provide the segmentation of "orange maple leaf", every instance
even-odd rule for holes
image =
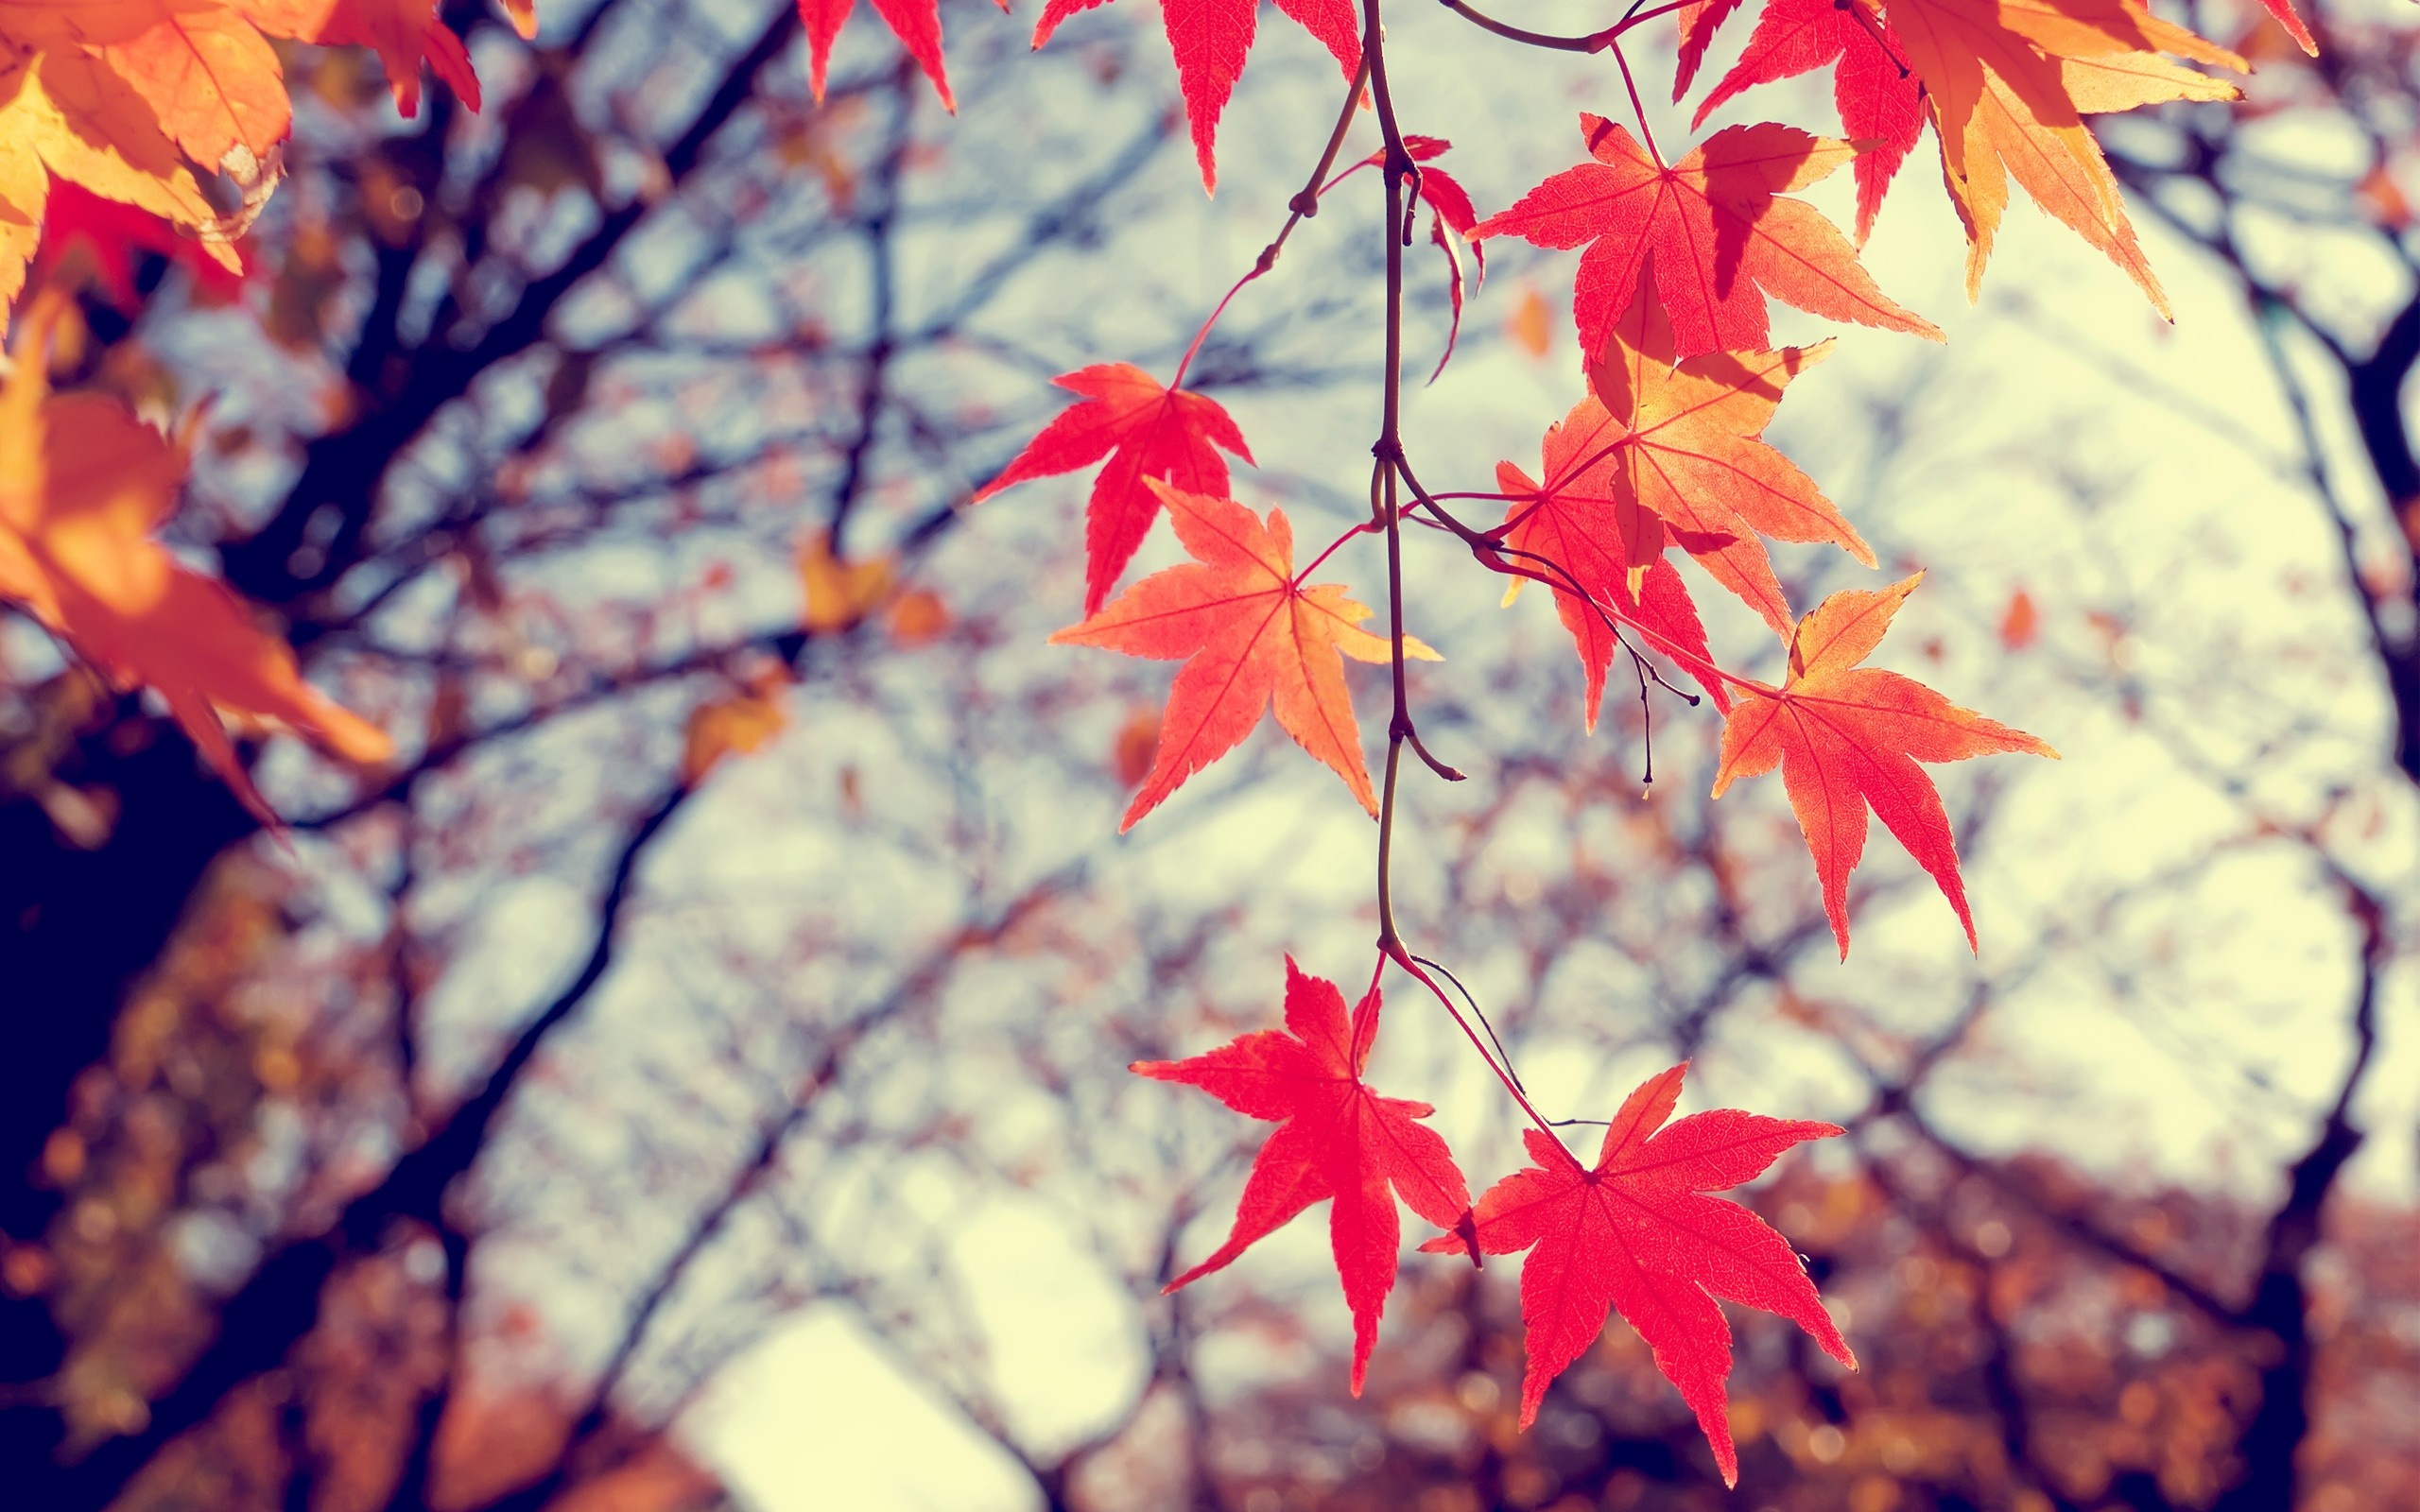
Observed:
[[[1923,84],[1942,151],[1945,180],[1967,230],[1969,297],[1977,292],[2014,176],[2041,207],[2124,267],[2165,317],[2169,306],[2125,215],[2118,185],[2082,116],[2169,100],[2227,100],[2241,97],[2235,85],[2169,61],[2164,53],[2244,72],[2244,60],[2186,29],[2152,16],[2139,0],[1886,0],[1888,23]]]
[[[131,36],[101,46],[98,54],[150,109],[159,127],[193,162],[214,169],[234,158],[240,146],[256,165],[287,134],[292,115],[279,60],[259,27],[236,10],[223,6],[175,6],[160,1],[155,21]]]
[[[802,584],[804,603],[803,627],[813,635],[832,634],[851,627],[890,598],[896,587],[893,564],[888,556],[845,562],[832,555],[827,533],[819,530],[803,537],[797,545],[796,561]]]
[[[1801,470],[1760,438],[1793,378],[1829,355],[1830,340],[1808,349],[1717,352],[1679,360],[1666,310],[1642,282],[1638,294],[1610,332],[1607,349],[1588,369],[1591,388],[1619,433],[1608,461],[1615,472],[1614,512],[1633,575],[1676,542],[1786,637],[1793,619],[1760,536],[1791,541],[1834,543],[1869,567],[1876,563],[1870,547]]]
[[[1357,627],[1373,612],[1335,583],[1299,587],[1294,580],[1291,526],[1282,509],[1271,508],[1267,523],[1236,501],[1184,492],[1151,478],[1147,483],[1173,521],[1180,541],[1195,560],[1147,576],[1080,624],[1051,635],[1052,644],[1096,645],[1135,656],[1184,661],[1170,694],[1152,765],[1119,827],[1128,830],[1190,776],[1240,744],[1273,700],[1278,722],[1305,749],[1335,770],[1369,812],[1377,810],[1341,665],[1343,655],[1370,663],[1391,661],[1391,642]],[[1437,661],[1436,652],[1407,637],[1407,655]]]
[[[348,762],[375,763],[391,755],[391,743],[378,729],[324,697],[302,679],[290,647],[255,627],[244,603],[221,583],[185,568],[151,535],[174,510],[186,451],[140,422],[115,400],[95,393],[49,394],[44,354],[64,301],[47,295],[37,301],[0,398],[0,597],[13,600],[121,688],[143,683],[156,689],[200,750],[252,813],[272,828],[280,822],[249,781],[217,712],[285,727]]]
[[[9,34],[0,30],[0,327],[25,282],[26,267],[39,247],[52,175],[192,230],[217,226],[219,217],[175,145],[161,129],[148,104],[103,60],[71,47],[26,53],[10,46]],[[203,239],[200,246],[233,273],[241,264],[225,241]],[[12,21],[15,8],[0,9],[0,20]]]
[[[1742,696],[1727,716],[1713,793],[1718,799],[1737,779],[1761,776],[1780,765],[1787,792],[1815,863],[1825,908],[1844,960],[1849,947],[1846,886],[1866,840],[1868,805],[1936,882],[1976,948],[1976,934],[1962,885],[1952,830],[1936,787],[1916,763],[1945,763],[1996,752],[2023,752],[2056,758],[2057,752],[2038,739],[1951,704],[1938,694],[1898,674],[1861,667],[1922,574],[1879,592],[1836,593],[1800,621],[1790,644],[1789,675],[1780,690],[1742,679]]]

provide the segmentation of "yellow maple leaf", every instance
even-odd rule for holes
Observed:
[[[813,634],[828,634],[850,627],[889,598],[894,587],[892,564],[887,556],[865,560],[843,561],[832,555],[826,534],[819,531],[806,536],[799,544],[797,560],[804,597],[803,627]]]
[[[692,712],[685,731],[681,775],[683,785],[693,787],[727,757],[753,753],[781,732],[789,723],[783,696],[792,681],[786,668],[770,667],[756,674],[741,688],[722,697],[703,703]]]

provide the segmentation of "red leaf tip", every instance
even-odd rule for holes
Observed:
[[[1424,1105],[1377,1095],[1350,1068],[1357,1026],[1334,983],[1306,973],[1288,956],[1283,1028],[1250,1033],[1201,1056],[1167,1065],[1167,1077],[1199,1087],[1237,1111],[1279,1125],[1255,1157],[1228,1237],[1215,1253],[1167,1285],[1168,1292],[1228,1264],[1258,1240],[1321,1201],[1330,1203],[1331,1244],[1356,1330],[1351,1383],[1357,1395],[1396,1271],[1400,1231],[1398,1198],[1433,1225],[1469,1223],[1468,1188],[1443,1138],[1415,1121]]]

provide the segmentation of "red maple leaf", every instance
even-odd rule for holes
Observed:
[[[1548,429],[1542,443],[1543,484],[1508,460],[1497,464],[1498,490],[1510,497],[1503,544],[1512,562],[1547,576],[1560,617],[1574,638],[1585,675],[1584,721],[1592,731],[1599,713],[1605,679],[1617,643],[1611,619],[1637,627],[1651,648],[1674,658],[1696,676],[1720,711],[1730,706],[1723,683],[1709,670],[1712,663],[1703,622],[1678,572],[1658,551],[1650,556],[1641,574],[1634,575],[1618,519],[1628,495],[1620,464],[1632,434],[1592,394]]]
[[[1781,195],[1816,182],[1857,156],[1854,146],[1774,124],[1725,128],[1670,168],[1659,165],[1621,126],[1592,114],[1582,115],[1582,135],[1595,161],[1556,174],[1473,230],[1474,238],[1512,233],[1539,246],[1565,249],[1585,245],[1575,284],[1574,314],[1585,357],[1599,353],[1648,266],[1669,316],[1681,358],[1719,350],[1756,350],[1769,345],[1768,295],[1822,317],[1942,338],[1938,329],[1883,296],[1838,229],[1815,208]]]
[[[1372,612],[1335,583],[1302,587],[1294,581],[1290,524],[1282,510],[1271,508],[1266,526],[1250,509],[1231,500],[1184,492],[1153,480],[1150,486],[1168,508],[1182,545],[1197,559],[1148,576],[1081,624],[1052,634],[1051,644],[1088,644],[1143,657],[1186,660],[1172,687],[1151,768],[1120,824],[1122,833],[1195,773],[1240,743],[1272,703],[1281,725],[1305,749],[1340,774],[1367,811],[1378,812],[1340,662],[1343,655],[1371,663],[1392,661],[1391,642],[1357,627]],[[1407,655],[1435,661],[1436,652],[1407,636]]]
[[[1433,384],[1452,356],[1457,341],[1466,294],[1457,242],[1469,246],[1477,275],[1471,282],[1475,285],[1485,281],[1485,255],[1482,244],[1469,239],[1478,220],[1474,205],[1462,186],[1445,171],[1432,167],[1424,170],[1420,181],[1420,198],[1432,207],[1431,238],[1443,253],[1449,269],[1450,327],[1444,348],[1427,381]]]
[[[1097,477],[1087,510],[1087,614],[1097,613],[1156,518],[1160,500],[1148,482],[1160,479],[1185,492],[1224,497],[1230,490],[1229,473],[1219,447],[1252,463],[1252,455],[1230,415],[1217,403],[1193,391],[1166,388],[1149,373],[1129,364],[1100,364],[1059,376],[1053,382],[1085,397],[1050,421],[1003,472],[973,495],[976,504],[1021,481],[1077,470],[1107,455],[1110,462]]]
[[[2262,5],[2308,56],[2317,57],[2320,50],[2308,26],[2296,10],[2290,0],[2261,0]]]
[[[241,291],[245,275],[231,271],[216,259],[208,243],[181,232],[172,223],[141,208],[108,199],[73,181],[61,179],[51,181],[43,222],[43,240],[28,272],[29,283],[42,283],[69,254],[80,250],[89,260],[95,284],[122,310],[131,312],[137,304],[133,253],[151,252],[186,268],[197,290],[210,300],[231,300]]]
[[[955,113],[955,99],[946,77],[938,0],[871,0],[874,9],[933,85],[945,109]],[[813,96],[819,104],[824,99],[829,55],[855,8],[856,0],[796,0],[809,44],[809,81]],[[997,0],[1004,13],[1009,8],[1007,0]]]
[[[1955,706],[1931,690],[1897,674],[1861,667],[1921,577],[1920,574],[1880,592],[1852,591],[1833,594],[1800,621],[1790,643],[1789,675],[1779,690],[1751,681],[1726,719],[1714,793],[1719,798],[1733,781],[1782,768],[1786,790],[1816,865],[1825,907],[1843,960],[1849,949],[1846,884],[1865,847],[1868,806],[1936,882],[1976,948],[1976,933],[1963,887],[1951,827],[1936,788],[1917,762],[1945,763],[2000,751],[2057,757],[2041,740]]]
[[[1215,139],[1219,117],[1243,70],[1255,35],[1258,0],[1162,0],[1164,26],[1170,44],[1205,191],[1216,187]],[[1355,75],[1362,61],[1357,11],[1351,0],[1275,0],[1279,9],[1303,26],[1330,51],[1348,78]],[[1048,0],[1032,36],[1031,46],[1041,48],[1066,19],[1104,4],[1109,0]]]
[[[1258,1031],[1190,1060],[1137,1062],[1129,1068],[1140,1075],[1199,1087],[1249,1117],[1281,1124],[1256,1155],[1229,1237],[1211,1256],[1167,1285],[1167,1294],[1229,1264],[1253,1244],[1321,1200],[1329,1200],[1332,1249],[1356,1327],[1351,1388],[1358,1396],[1385,1302],[1396,1277],[1400,1232],[1395,1197],[1440,1228],[1469,1227],[1470,1206],[1466,1183],[1442,1137],[1415,1122],[1434,1112],[1428,1104],[1378,1095],[1360,1079],[1378,1030],[1380,995],[1375,984],[1348,1017],[1340,989],[1330,982],[1305,974],[1287,957],[1286,1031]]]
[[[1665,1126],[1682,1091],[1686,1061],[1640,1084],[1611,1121],[1594,1168],[1583,1167],[1556,1139],[1533,1127],[1523,1132],[1533,1164],[1499,1181],[1481,1195],[1474,1212],[1478,1248],[1492,1255],[1530,1250],[1520,1280],[1527,1355],[1520,1424],[1530,1427],[1547,1385],[1592,1345],[1616,1310],[1651,1347],[1655,1362],[1696,1415],[1727,1485],[1737,1485],[1737,1464],[1725,1412],[1725,1383],[1731,1366],[1730,1332],[1717,1296],[1777,1314],[1798,1323],[1830,1355],[1852,1369],[1857,1364],[1789,1242],[1745,1207],[1703,1195],[1751,1180],[1794,1144],[1844,1132],[1830,1124],[1780,1120],[1733,1109],[1698,1112]],[[1425,1252],[1469,1253],[1469,1236],[1450,1233],[1424,1244]]]
[[[1847,8],[1860,0],[1769,0],[1738,60],[1699,107],[1691,126],[1699,126],[1714,109],[1748,89],[1834,64],[1834,97],[1845,136],[1868,145],[1854,164],[1858,192],[1857,241],[1864,243],[1890,182],[1919,136],[1926,116],[1920,85],[1894,34],[1869,7],[1860,16]]]

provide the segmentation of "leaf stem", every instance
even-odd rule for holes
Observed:
[[[1524,45],[1551,50],[1593,54],[1612,48],[1618,38],[1635,26],[1683,8],[1692,0],[1673,0],[1642,12],[1634,6],[1614,26],[1583,36],[1540,33],[1501,22],[1461,0],[1439,0],[1445,9],[1487,31]]]
[[[1463,1013],[1405,945],[1393,910],[1392,873],[1403,750],[1408,746],[1443,777],[1459,781],[1462,775],[1436,760],[1420,743],[1410,713],[1407,677],[1402,553],[1402,511],[1397,484],[1406,485],[1443,524],[1466,542],[1494,546],[1454,519],[1421,489],[1406,463],[1400,425],[1403,332],[1403,251],[1411,235],[1405,193],[1408,180],[1417,188],[1417,167],[1405,146],[1391,95],[1385,63],[1381,0],[1363,0],[1364,63],[1384,144],[1382,168],[1387,204],[1385,362],[1381,431],[1372,449],[1375,461],[1371,483],[1372,522],[1357,530],[1382,529],[1386,537],[1392,697],[1378,823],[1376,897],[1379,919],[1377,949],[1382,961],[1392,960],[1428,989],[1524,1113],[1551,1139],[1554,1132],[1505,1064],[1487,1047]]]
[[[1383,954],[1428,989],[1435,997],[1519,1108],[1543,1131],[1554,1139],[1553,1125],[1535,1108],[1506,1064],[1499,1062],[1471,1025],[1467,1018],[1409,952],[1398,942]]]
[[[1592,54],[1607,49],[1620,30],[1619,26],[1582,36],[1559,35],[1535,32],[1496,20],[1461,0],[1440,0],[1444,8],[1487,31],[1521,44],[1545,49]]]
[[[1360,535],[1372,532],[1377,528],[1374,520],[1356,523],[1324,547],[1314,558],[1296,573],[1292,580],[1293,587],[1299,591],[1314,572],[1346,542]]]
[[[1231,286],[1197,333],[1178,365],[1168,387],[1180,388],[1188,368],[1234,298],[1248,284],[1273,268],[1288,237],[1301,221],[1318,214],[1321,188],[1340,153],[1370,72],[1367,55],[1352,81],[1323,152],[1304,187],[1289,202],[1289,215],[1272,240],[1263,249],[1252,266]]]
[[[1654,627],[1597,598],[1564,566],[1539,554],[1503,544],[1494,533],[1478,531],[1459,520],[1421,485],[1399,452],[1394,465],[1414,495],[1417,506],[1467,546],[1482,565],[1501,574],[1528,578],[1574,596],[1589,606],[1619,641],[1625,626],[1651,641],[1655,648],[1703,679],[1720,680],[1770,696],[1772,691],[1765,685],[1727,672],[1707,659],[1678,646]],[[1542,564],[1547,572],[1520,567],[1506,558],[1524,558]],[[1674,689],[1678,695],[1694,703],[1694,696]]]
[[[1620,47],[1616,44],[1611,48],[1620,72],[1640,130],[1642,139],[1657,167],[1668,171],[1668,166],[1659,149],[1644,111],[1643,101],[1631,68]]]
[[[1626,15],[1618,29],[1624,31],[1649,21],[1681,9],[1691,4],[1695,0],[1668,0],[1665,3],[1642,11],[1634,9]]]
[[[1392,704],[1379,819],[1377,860],[1378,950],[1393,959],[1409,960],[1392,910],[1392,867],[1402,750],[1410,733],[1401,560],[1401,521],[1395,463],[1401,455],[1400,422],[1404,237],[1398,232],[1406,218],[1405,182],[1413,165],[1395,115],[1386,69],[1380,0],[1363,0],[1364,63],[1383,140],[1382,175],[1386,198],[1386,299],[1382,416],[1372,485],[1374,523],[1384,530],[1387,547],[1392,681]]]
[[[1495,1053],[1503,1063],[1514,1086],[1526,1093],[1526,1086],[1519,1077],[1509,1052],[1489,1018],[1466,985],[1447,968],[1441,963],[1426,956],[1417,956],[1413,958],[1421,966],[1442,977],[1455,988],[1485,1032]]]

